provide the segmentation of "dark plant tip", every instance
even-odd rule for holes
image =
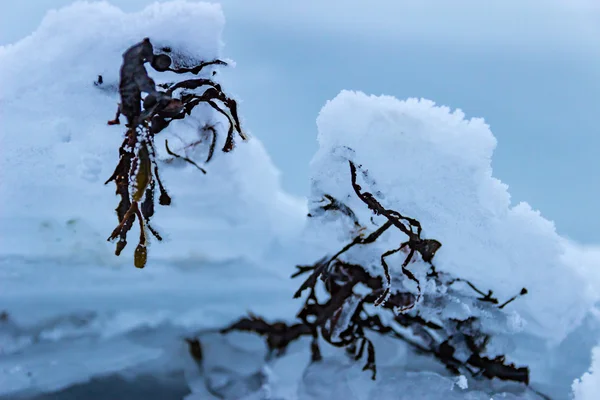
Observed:
[[[171,200],[170,196],[167,195],[169,194],[163,193],[162,192],[159,198],[159,204],[164,206],[168,206],[170,205],[172,200]]]
[[[6,311],[2,311],[0,314],[0,322],[7,322],[10,318],[10,316],[8,312]]]
[[[157,71],[162,72],[167,71],[170,66],[172,62],[171,57],[165,54],[160,54],[155,56],[154,56],[151,63],[152,67]]]
[[[147,250],[145,246],[141,244],[139,244],[136,248],[134,254],[134,263],[135,267],[141,269],[145,267],[147,259]]]

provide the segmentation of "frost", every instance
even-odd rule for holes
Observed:
[[[335,342],[339,341],[343,332],[348,328],[350,324],[350,320],[355,312],[362,298],[354,294],[353,294],[348,297],[344,303],[332,318],[329,322],[329,328],[331,332],[331,340]]]

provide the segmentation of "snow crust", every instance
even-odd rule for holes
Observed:
[[[422,99],[399,100],[388,96],[369,96],[361,92],[344,91],[326,104],[317,118],[319,149],[311,163],[312,179],[311,210],[317,209],[324,194],[331,195],[351,208],[362,225],[372,232],[385,221],[384,217],[371,218],[374,214],[357,197],[352,187],[348,160],[362,166],[357,179],[363,190],[370,191],[385,207],[420,221],[424,229],[422,237],[438,239],[443,244],[433,261],[438,269],[469,281],[486,292],[490,288],[502,303],[526,287],[530,293],[506,307],[507,311],[516,312],[523,323],[522,331],[553,343],[558,343],[580,323],[599,295],[582,289],[587,287],[586,279],[581,272],[592,268],[593,257],[577,257],[567,241],[556,233],[553,223],[545,219],[527,203],[511,205],[507,186],[492,176],[491,157],[497,141],[482,119],[466,119],[463,111],[437,106],[431,101]],[[311,219],[310,233],[319,238],[314,242],[330,252],[338,250],[356,234],[350,219],[340,215],[337,219],[325,216]],[[407,237],[399,232],[384,234],[375,246],[359,246],[347,253],[346,258],[369,265],[374,274],[382,274],[379,256],[385,251],[398,247]],[[424,280],[427,268],[424,262],[409,264],[413,273]],[[389,264],[401,264],[406,254],[399,253],[399,258],[390,258]],[[396,276],[402,276],[402,272],[396,267]],[[367,171],[367,177],[362,176],[361,171]]]
[[[224,20],[220,7],[214,4],[176,1],[151,5],[139,13],[127,14],[107,3],[80,3],[49,13],[35,32],[15,45],[0,47],[0,110],[2,122],[0,137],[0,256],[65,259],[104,263],[131,264],[132,244],[119,259],[113,256],[114,245],[105,241],[118,222],[114,210],[118,202],[113,183],[103,186],[118,162],[118,150],[125,130],[125,126],[108,126],[106,122],[114,116],[118,101],[116,90],[122,52],[147,36],[157,48],[168,46],[187,60],[213,60],[221,55],[221,36]],[[157,207],[154,223],[168,241],[150,247],[149,267],[159,260],[220,260],[241,258],[257,260],[272,246],[283,242],[303,225],[304,203],[282,192],[278,172],[258,139],[254,138],[243,144],[238,137],[235,151],[227,154],[217,151],[204,176],[190,164],[161,164],[163,181],[173,200],[172,207]],[[173,150],[181,153],[184,146],[200,139],[199,128],[205,123],[218,122],[220,137],[217,147],[223,145],[227,124],[207,105],[196,109],[185,121],[176,121],[156,138],[159,159],[166,159],[165,138]],[[206,158],[207,142],[187,155],[200,164]],[[175,78],[166,74],[159,74],[147,67],[157,84]],[[103,90],[93,84],[98,75],[103,75]]]

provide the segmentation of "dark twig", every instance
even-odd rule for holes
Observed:
[[[356,227],[361,228],[361,226],[355,214],[348,206],[336,199],[331,195],[325,194],[320,202],[320,203],[329,202],[323,206],[321,206],[314,212],[308,214],[308,217],[313,217],[321,215],[326,212],[331,211],[337,211],[350,218],[353,222]]]
[[[182,67],[178,68],[168,68],[169,71],[177,73],[177,74],[190,73],[197,75],[204,68],[211,65],[218,65],[227,66],[228,64],[221,60],[217,59],[210,61],[206,62],[202,62],[198,65],[194,67],[190,68],[186,68]]]
[[[506,306],[515,300],[519,297],[524,295],[528,293],[527,289],[526,288],[522,288],[519,294],[512,297],[508,300],[502,304],[497,308],[502,309]]]
[[[193,165],[197,168],[203,173],[206,174],[206,170],[205,170],[199,166],[192,160],[187,157],[179,155],[170,150],[169,146],[168,145],[168,140],[165,140],[165,147],[168,154],[176,158],[181,159]]]

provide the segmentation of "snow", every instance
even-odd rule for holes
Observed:
[[[581,271],[592,267],[592,257],[577,270],[573,264],[580,261],[566,256],[567,241],[556,233],[554,225],[525,203],[511,205],[507,186],[492,176],[491,159],[497,141],[483,119],[466,119],[461,111],[438,106],[428,100],[410,99],[403,101],[387,96],[369,96],[359,92],[343,91],[322,109],[317,120],[319,148],[311,163],[312,179],[311,209],[317,208],[323,195],[328,194],[343,202],[355,212],[361,224],[371,233],[378,227],[370,221],[372,213],[358,198],[352,188],[348,161],[352,161],[369,173],[366,181],[358,172],[358,182],[364,189],[373,193],[384,206],[420,221],[424,229],[422,237],[438,239],[443,244],[433,261],[438,269],[467,280],[483,290],[491,289],[502,303],[526,287],[529,293],[505,308],[516,313],[525,321],[523,331],[552,343],[557,343],[578,326],[599,295],[582,290],[587,284]],[[338,249],[355,234],[350,225],[341,226],[339,220],[318,217],[311,220],[311,234],[318,235],[317,243],[330,252]],[[373,273],[382,274],[379,255],[406,240],[406,235],[385,233],[376,246],[358,247],[347,253],[347,257],[369,264]],[[422,262],[408,265],[418,277],[424,278],[427,268]],[[384,217],[374,220],[381,226]]]
[[[114,245],[105,241],[118,222],[114,210],[119,200],[114,193],[114,184],[103,186],[103,182],[109,178],[118,161],[118,150],[125,129],[123,125],[108,126],[106,122],[114,116],[118,101],[117,91],[101,90],[92,83],[102,74],[106,86],[116,88],[122,52],[148,35],[157,49],[167,45],[188,59],[211,60],[220,56],[224,18],[217,4],[176,2],[154,5],[130,15],[106,3],[80,3],[49,13],[35,32],[16,44],[0,48],[0,99],[3,127],[0,143],[3,153],[0,165],[0,255],[30,258],[74,259],[106,264],[131,264],[132,244],[119,259],[113,256]],[[173,200],[172,207],[158,207],[153,221],[168,242],[153,243],[149,252],[149,267],[159,260],[230,260],[241,258],[257,260],[270,249],[302,227],[305,212],[303,202],[282,192],[278,170],[273,165],[259,140],[254,138],[243,144],[238,137],[238,146],[232,154],[218,152],[206,167],[208,174],[204,175],[191,165],[161,165],[162,178]],[[156,138],[159,159],[166,159],[165,139],[175,152],[199,138],[198,129],[205,122],[218,122],[221,148],[227,127],[222,119],[207,107],[197,107],[187,121],[177,121]],[[205,159],[208,143],[202,150],[189,155],[200,164]],[[149,69],[157,84],[174,78],[168,74],[159,74]]]
[[[105,241],[117,223],[114,184],[103,185],[115,168],[125,126],[107,126],[118,106],[117,81],[123,51],[148,36],[156,47],[168,46],[188,59],[211,60],[221,56],[224,17],[218,5],[179,1],[152,5],[139,12],[127,14],[107,3],[80,3],[49,13],[36,31],[16,44],[0,48],[0,116],[2,127],[0,134],[0,310],[7,310],[10,319],[0,323],[0,396],[15,396],[62,389],[98,377],[151,366],[160,370],[174,358],[179,369],[186,350],[171,351],[190,330],[220,327],[252,309],[280,319],[296,311],[290,296],[296,286],[278,266],[291,266],[294,262],[271,253],[282,247],[302,229],[306,212],[305,202],[281,191],[279,174],[257,137],[242,143],[240,138],[231,154],[216,150],[204,176],[192,165],[161,162],[162,179],[174,202],[170,207],[157,207],[153,220],[166,241],[151,243],[148,266],[141,272],[133,267],[131,243],[120,257],[114,256],[114,244]],[[198,140],[198,128],[205,122],[216,122],[219,135],[218,150],[223,144],[227,125],[211,108],[198,106],[187,120],[175,122],[157,138],[158,159],[167,158],[163,142],[167,139],[172,150],[180,153],[184,143]],[[206,157],[207,146],[187,155],[202,165]],[[148,69],[158,84],[174,78]],[[270,296],[291,300],[273,307]],[[152,338],[141,344],[136,339],[142,331]],[[102,74],[103,89],[92,84]]]
[[[592,352],[592,363],[589,372],[584,373],[582,377],[573,382],[573,392],[574,400],[596,400],[600,394],[600,346],[594,348]]]
[[[251,399],[368,399],[372,398],[533,399],[537,396],[521,386],[476,381],[469,376],[452,377],[428,356],[414,354],[405,343],[372,336],[377,351],[378,379],[374,383],[359,363],[350,362],[339,349],[322,344],[323,362],[310,364],[309,343],[305,339],[291,345],[286,356],[264,363],[264,342],[249,334],[224,337],[213,332],[250,311],[271,320],[293,318],[301,304],[291,297],[300,282],[288,278],[295,264],[312,263],[359,233],[347,217],[317,213],[322,195],[329,194],[351,207],[368,233],[383,221],[358,200],[350,184],[349,159],[359,165],[358,182],[384,205],[422,222],[425,238],[435,238],[443,244],[433,260],[438,269],[470,281],[504,301],[526,287],[529,292],[500,311],[485,311],[467,286],[441,309],[416,304],[423,316],[458,317],[478,315],[487,331],[497,334],[492,350],[509,355],[510,361],[531,366],[533,385],[556,398],[566,398],[572,382],[589,368],[590,349],[597,343],[600,328],[595,307],[600,291],[600,252],[594,247],[584,248],[556,234],[553,224],[525,203],[511,205],[508,187],[492,176],[491,159],[497,141],[482,119],[465,119],[464,114],[425,100],[404,100],[344,91],[324,106],[317,120],[319,149],[311,162],[312,186],[309,204],[282,191],[279,174],[257,136],[243,142],[239,137],[231,154],[216,150],[212,161],[205,164],[206,146],[186,154],[207,170],[206,176],[189,164],[160,162],[162,178],[174,202],[170,207],[158,207],[152,221],[166,241],[151,242],[146,269],[134,269],[131,243],[119,258],[106,239],[116,225],[114,185],[103,185],[115,168],[125,126],[108,126],[118,103],[116,89],[122,51],[148,36],[156,47],[169,46],[185,61],[211,60],[222,56],[224,17],[218,4],[177,1],[151,5],[137,13],[126,13],[107,3],[80,3],[49,13],[35,32],[13,45],[0,47],[0,257],[0,312],[6,310],[9,317],[0,319],[0,395],[12,398],[62,390],[115,374],[135,376],[184,371],[190,399],[210,399],[207,382],[224,397]],[[156,137],[159,161],[167,158],[164,139],[176,153],[197,139],[203,122],[216,122],[222,148],[227,122],[209,108],[196,107],[191,117],[173,123]],[[382,275],[378,256],[406,239],[398,232],[387,232],[373,245],[353,249],[344,255]],[[592,370],[572,385],[575,396],[593,395],[600,351],[596,349]],[[189,356],[183,338],[198,333],[202,336],[207,361],[201,369]],[[390,257],[393,290],[417,290],[398,269],[403,253]],[[427,264],[418,259],[407,267],[418,277],[425,292],[443,294],[445,289],[426,281]],[[147,69],[158,84],[175,78]],[[334,330],[339,334],[349,314],[344,313]],[[102,74],[102,88],[92,84]],[[244,129],[244,103],[239,104]],[[350,301],[346,313],[357,305]]]
[[[456,386],[457,386],[461,389],[466,390],[464,389],[468,389],[468,383],[467,379],[464,375],[460,375],[456,380]]]

